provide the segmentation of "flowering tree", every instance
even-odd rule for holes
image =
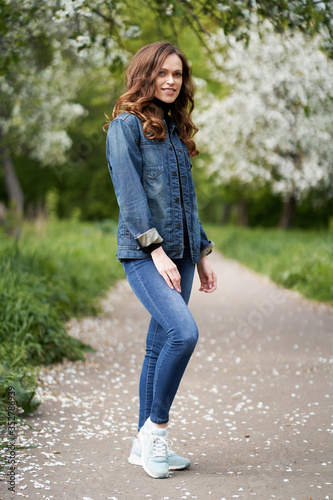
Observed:
[[[0,83],[1,100],[0,109],[0,148],[4,179],[10,199],[16,202],[19,212],[23,212],[23,195],[12,160],[12,151],[35,159],[42,165],[60,165],[66,160],[66,152],[70,149],[72,142],[67,132],[68,126],[86,111],[75,101],[78,91],[92,72],[98,69],[101,79],[111,79],[107,68],[116,58],[126,61],[126,54],[105,31],[104,22],[99,15],[91,23],[92,11],[85,7],[82,0],[62,0],[56,3],[44,0],[37,4],[32,0],[2,2],[0,30],[2,31],[0,65],[1,70]],[[119,20],[116,27],[124,29],[123,37],[130,36]],[[94,7],[98,10],[98,1]]]
[[[83,109],[75,103],[76,93],[92,69],[109,67],[113,61],[123,62],[129,57],[124,47],[127,40],[139,36],[141,8],[151,10],[152,22],[158,24],[160,33],[164,33],[165,26],[177,36],[180,26],[188,25],[206,46],[203,34],[219,25],[226,34],[237,33],[237,37],[248,39],[249,28],[267,18],[271,19],[277,31],[282,32],[286,29],[298,28],[309,33],[323,31],[327,50],[333,50],[332,29],[333,6],[331,0],[296,0],[292,2],[250,0],[189,0],[153,0],[147,4],[144,0],[129,0],[122,2],[103,0],[39,0],[0,0],[0,86],[2,97],[0,108],[0,149],[5,181],[10,199],[15,199],[21,211],[23,206],[23,196],[11,157],[13,147],[46,165],[62,162],[71,142],[66,130],[71,120],[83,114]]]
[[[229,39],[229,46],[226,52],[226,41],[222,32],[216,34],[211,42],[211,46],[215,53],[216,63],[222,69],[214,71],[216,77],[221,83],[230,85],[230,94],[222,100],[204,95],[201,100],[206,105],[197,113],[196,121],[201,128],[198,138],[200,146],[211,155],[210,170],[218,173],[219,183],[224,184],[237,179],[241,185],[254,188],[269,184],[273,192],[281,194],[285,202],[281,225],[286,228],[291,224],[293,208],[296,202],[311,189],[330,185],[333,175],[333,64],[319,48],[320,41],[318,37],[311,39],[300,34],[285,38],[275,33],[267,22],[261,38],[257,33],[251,33],[248,48],[234,38]]]
[[[208,0],[204,3],[200,1],[183,2],[180,0],[176,2],[187,6],[188,11],[203,14],[220,26],[226,35],[235,34],[238,39],[242,39],[249,40],[250,34],[254,27],[260,27],[261,23],[266,20],[270,21],[272,26],[277,33],[283,33],[290,30],[298,30],[311,35],[321,32],[324,36],[323,45],[328,52],[333,56],[333,4],[331,0],[299,0],[287,1],[265,0]]]
[[[0,93],[5,97],[2,108],[7,108],[0,121],[0,135],[2,150],[2,163],[4,171],[4,178],[10,198],[15,201],[20,212],[23,210],[23,194],[16,176],[11,156],[11,150],[18,154],[25,154],[37,160],[43,165],[54,165],[63,163],[65,159],[65,152],[71,147],[71,140],[66,131],[67,127],[74,119],[83,114],[84,110],[81,105],[68,101],[75,95],[76,85],[71,83],[66,70],[66,66],[56,57],[50,65],[36,73],[32,73],[27,69],[15,76],[15,84],[9,85],[9,78],[0,77]],[[72,78],[77,78],[78,71],[70,71]]]

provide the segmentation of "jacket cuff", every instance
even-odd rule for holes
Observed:
[[[149,253],[151,254],[154,250],[162,246],[162,243],[156,243],[149,245],[149,246],[142,249],[144,252]]]
[[[209,244],[200,251],[200,258],[201,258],[212,253],[213,248],[215,244],[213,241],[210,241]]]
[[[163,239],[158,232],[156,228],[153,228],[140,235],[135,238],[140,247],[143,248],[147,247],[152,244],[162,243]]]

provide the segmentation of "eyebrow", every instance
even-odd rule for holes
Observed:
[[[160,67],[160,72],[162,70],[166,71],[170,71],[167,69],[162,67],[161,69]],[[177,70],[173,70],[176,72],[182,72],[182,69],[175,69]]]

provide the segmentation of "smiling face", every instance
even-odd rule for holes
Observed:
[[[154,96],[162,101],[166,103],[173,103],[179,95],[181,89],[182,83],[182,72],[183,68],[182,61],[179,56],[173,53],[167,56],[164,61],[161,67],[155,80],[155,91]]]

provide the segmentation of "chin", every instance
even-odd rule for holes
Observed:
[[[155,97],[156,97],[161,101],[168,103],[173,103],[177,98],[179,94],[175,95],[166,95],[163,93],[159,93],[157,96],[155,93]]]
[[[167,97],[167,98],[162,96],[161,98],[158,98],[162,101],[167,103],[171,103],[175,101],[177,99],[172,97]]]

